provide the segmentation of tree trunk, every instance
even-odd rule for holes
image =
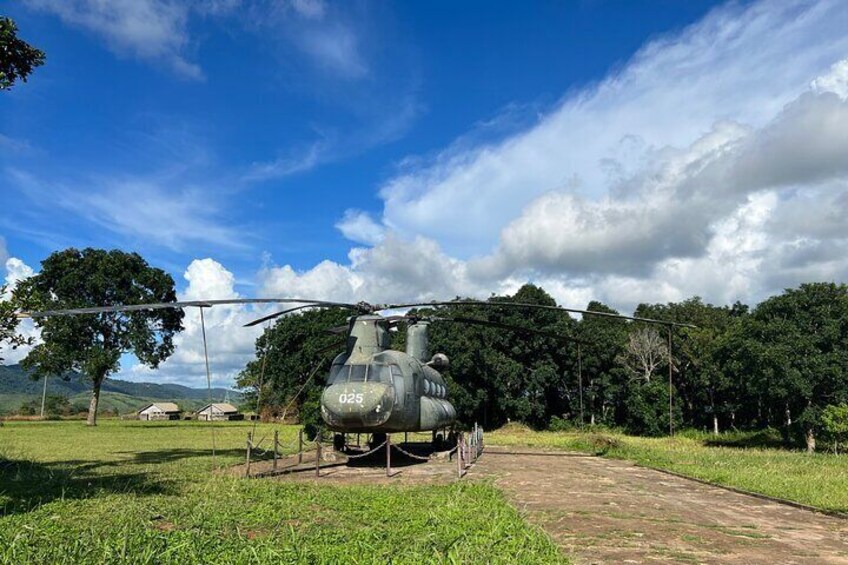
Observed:
[[[93,379],[93,388],[87,420],[87,426],[97,426],[97,415],[102,378]]]
[[[714,435],[719,435],[719,423],[717,415],[714,412],[713,417],[713,431]]]
[[[809,427],[806,432],[806,437],[807,453],[814,453],[816,448],[816,442],[813,429]]]
[[[590,425],[593,426],[595,425],[595,415],[593,411],[590,416]]]

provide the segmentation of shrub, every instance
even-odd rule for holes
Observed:
[[[822,411],[820,416],[823,439],[831,443],[835,454],[838,454],[840,444],[844,446],[848,441],[848,404],[842,404],[836,405],[828,405]]]

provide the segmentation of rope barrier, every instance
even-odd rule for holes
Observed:
[[[364,457],[373,453],[379,450],[386,445],[388,439],[378,446],[374,448],[369,451],[359,454],[353,455],[346,453],[341,453],[350,459],[358,459]]]
[[[403,449],[397,444],[392,444],[392,447],[396,449],[403,454],[414,459],[425,461],[428,461],[436,457],[432,454],[426,457],[413,454]],[[455,446],[453,449],[447,452],[448,455],[452,453],[456,448]]]

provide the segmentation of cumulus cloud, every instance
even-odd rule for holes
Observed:
[[[374,221],[370,214],[364,211],[353,209],[349,209],[345,211],[344,216],[335,226],[342,234],[346,238],[357,243],[371,245],[375,245],[382,241],[385,234],[385,228]]]
[[[704,253],[715,233],[715,224],[743,204],[747,196],[762,190],[804,186],[812,187],[848,175],[848,103],[829,92],[817,95],[805,93],[785,107],[771,122],[756,130],[732,124],[721,124],[683,151],[664,150],[660,168],[648,168],[612,187],[608,196],[594,200],[567,192],[552,192],[534,201],[502,231],[499,250],[491,257],[477,263],[480,268],[494,268],[494,274],[502,275],[517,269],[537,269],[569,274],[614,272],[619,274],[648,273],[658,261],[668,258],[695,257]]]
[[[4,282],[6,286],[6,293],[0,296],[0,300],[9,300],[12,292],[18,283],[34,274],[34,270],[20,259],[13,257],[8,257],[3,239],[0,237],[0,260],[6,255],[4,262],[5,268],[5,275]],[[8,364],[17,364],[31,351],[32,345],[21,346],[15,349],[8,349],[0,342],[0,347],[3,351],[3,363]],[[16,330],[19,334],[34,340],[33,345],[40,341],[40,332],[35,326],[31,318],[20,321]]]
[[[734,123],[757,129],[770,121],[816,78],[829,72],[832,64],[848,54],[848,39],[843,30],[847,7],[842,2],[824,1],[813,4],[797,2],[762,2],[745,7],[734,4],[718,9],[680,33],[660,38],[644,46],[627,64],[598,83],[568,94],[532,127],[494,143],[447,149],[431,160],[418,161],[380,188],[385,201],[384,222],[404,235],[417,234],[438,240],[450,254],[466,257],[489,252],[498,243],[501,230],[536,199],[553,192],[571,194],[593,201],[628,191],[619,181],[656,168],[655,160],[667,150],[680,151],[715,128],[717,123]]]
[[[261,333],[261,327],[243,328],[244,324],[260,315],[251,308],[240,305],[219,305],[204,310],[212,386],[234,387],[234,380],[238,373],[253,356],[255,338]],[[202,329],[199,309],[187,308],[183,322],[185,329],[175,337],[175,353],[155,371],[137,363],[117,377],[138,381],[152,380],[179,383],[187,386],[206,387],[206,379]],[[218,299],[240,298],[240,294],[235,291],[235,276],[218,262],[210,258],[193,260],[184,273],[188,286],[179,296],[179,300]]]
[[[814,91],[821,92],[832,92],[844,99],[848,98],[848,58],[834,63],[829,72],[815,79],[811,82],[811,86]]]
[[[325,260],[309,270],[297,271],[289,265],[265,268],[260,274],[262,294],[269,296],[290,296],[350,302],[363,300],[378,303],[412,300],[440,299],[446,297],[477,295],[485,291],[468,276],[466,264],[445,254],[436,242],[423,238],[404,240],[389,231],[378,245],[368,248],[355,248],[350,251],[348,265]]]

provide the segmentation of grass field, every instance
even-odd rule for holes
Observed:
[[[0,563],[246,563],[250,562],[307,563],[530,563],[561,563],[567,561],[542,531],[525,523],[497,489],[487,484],[463,482],[447,486],[340,486],[259,479],[247,480],[212,472],[209,425],[193,422],[132,422],[105,420],[95,430],[80,422],[8,422],[0,428]],[[231,465],[242,461],[246,432],[253,424],[246,422],[216,423],[217,465]],[[295,427],[281,427],[281,444],[294,441]],[[273,428],[260,425],[256,436],[267,434]]]
[[[519,426],[509,426],[488,435],[488,444],[531,446],[597,453],[610,457],[631,460],[646,466],[668,470],[715,483],[793,501],[831,511],[848,512],[848,456],[837,456],[821,453],[811,455],[803,452],[771,448],[748,447],[752,444],[772,444],[770,438],[759,439],[749,434],[738,434],[715,437],[704,434],[679,435],[673,438],[644,438],[612,433],[535,432]]]

